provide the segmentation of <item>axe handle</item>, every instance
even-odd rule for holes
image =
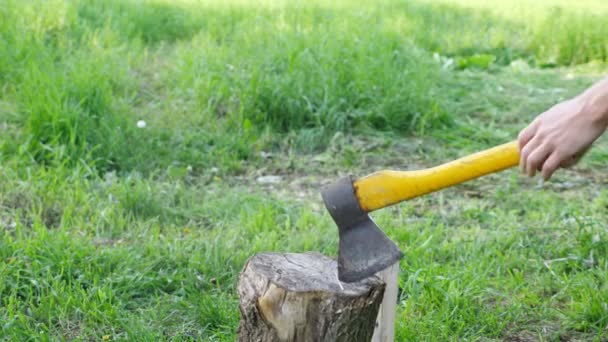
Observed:
[[[518,165],[519,161],[519,149],[516,140],[508,143],[491,148],[433,168],[413,171],[395,171],[389,170],[379,171],[368,176],[356,180],[353,185],[361,207],[366,213],[389,206],[405,200],[446,188],[457,184]]]

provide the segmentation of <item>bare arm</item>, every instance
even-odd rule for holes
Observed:
[[[534,121],[519,134],[520,162],[520,169],[529,176],[534,176],[537,171],[541,171],[543,178],[547,181],[559,167],[566,167],[574,165],[580,158],[603,133],[608,125],[608,77],[598,82],[576,97],[558,104],[536,117]]]

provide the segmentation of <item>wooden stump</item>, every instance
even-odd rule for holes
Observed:
[[[337,277],[337,266],[335,261],[318,253],[295,254],[263,253],[254,256],[246,264],[240,276],[238,287],[240,302],[241,320],[238,333],[240,342],[308,341],[343,341],[354,342],[371,340],[385,287],[384,282],[377,277],[371,277],[355,283],[341,283]]]

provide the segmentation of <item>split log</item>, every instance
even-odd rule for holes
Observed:
[[[238,334],[240,342],[275,342],[346,341],[351,342],[370,341],[373,335],[379,308],[383,298],[385,283],[379,278],[374,276],[355,283],[341,283],[337,277],[337,265],[335,261],[319,253],[294,254],[290,253],[261,253],[250,258],[241,273],[238,286],[241,318]]]
[[[372,340],[372,342],[393,342],[395,334],[395,318],[398,296],[398,288],[399,261],[377,274],[378,276],[386,285],[383,299],[378,316],[376,326]]]

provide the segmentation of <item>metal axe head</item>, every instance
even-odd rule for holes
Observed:
[[[337,226],[339,231],[338,279],[344,282],[355,282],[373,275],[400,260],[404,255],[394,242],[385,235],[361,207],[357,198],[351,177],[345,177],[323,189],[322,194],[325,205]]]

